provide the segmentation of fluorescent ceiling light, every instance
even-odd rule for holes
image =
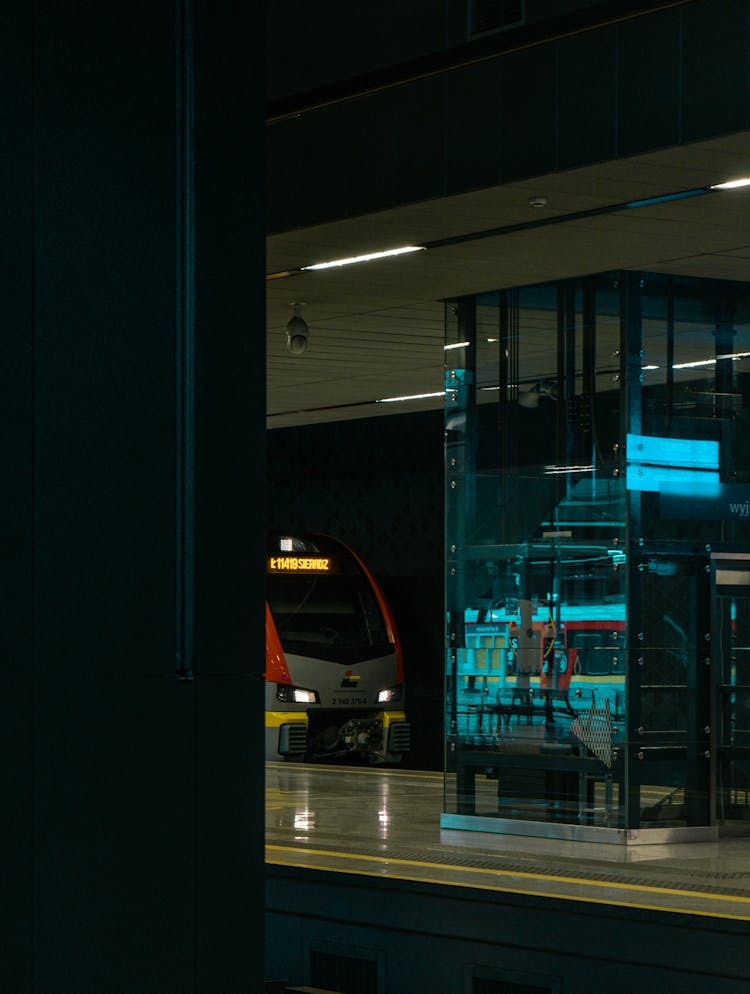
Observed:
[[[741,357],[740,355],[722,355],[713,358],[697,361],[674,364],[672,369],[682,369],[702,367],[713,365],[720,359],[725,360],[739,361]]]
[[[743,358],[750,356],[750,352],[744,352],[740,353],[722,354],[715,357],[709,358],[702,360],[674,364],[672,369],[684,369],[702,367],[713,365],[719,360],[727,360],[738,361]]]
[[[646,365],[641,368],[645,371],[649,371],[658,370],[660,367],[657,365]]]
[[[463,341],[461,342],[455,343],[448,345],[444,346],[444,351],[460,348],[468,347],[471,343],[468,341]]]
[[[682,369],[695,368],[713,365],[717,362],[715,357],[710,359],[674,364],[673,369],[677,370]]]
[[[444,397],[444,390],[432,393],[427,393],[414,395],[383,398],[376,400],[376,403],[384,403],[408,401],[432,398],[440,397]]]
[[[461,244],[491,237],[496,237],[522,231],[638,208],[653,206],[707,194],[712,191],[739,188],[750,184],[750,177],[717,184],[620,203],[553,216],[546,216],[532,220],[428,241],[421,245],[410,245],[380,252],[376,252],[293,268],[266,274],[266,281],[292,277],[302,273],[341,267],[411,253]]]
[[[722,183],[711,185],[708,189],[715,190],[720,190],[735,189],[743,187],[750,186],[750,178],[742,178],[735,180],[729,181]]]
[[[388,257],[395,256],[417,252],[426,250],[424,246],[405,246],[394,249],[351,257],[300,267],[301,271],[313,271],[339,267],[376,260]]]

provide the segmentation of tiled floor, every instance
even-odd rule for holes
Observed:
[[[619,905],[750,921],[750,834],[722,835],[718,841],[667,845],[607,845],[440,829],[444,776],[438,772],[272,763],[266,764],[266,858],[268,862],[340,872],[428,881],[456,886],[543,895],[570,900]]]

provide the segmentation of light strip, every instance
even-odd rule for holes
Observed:
[[[726,360],[739,361],[740,359],[750,357],[750,352],[723,354],[702,360],[691,361],[673,364],[672,368],[676,370],[703,367],[713,365],[719,360]],[[643,371],[650,371],[657,370],[662,367],[656,365],[646,365],[642,367]]]
[[[703,360],[686,362],[677,364],[673,364],[672,368],[676,370],[683,369],[703,367],[716,364],[716,358]]]
[[[470,343],[469,341],[464,341],[444,346],[444,351],[447,351],[455,349],[469,347]]]
[[[400,402],[433,398],[444,396],[444,391],[437,391],[439,392],[421,394],[406,396],[401,396],[377,399],[375,403],[383,403]]]
[[[735,189],[750,186],[750,178],[742,178],[738,179],[717,184],[711,185],[708,189],[715,190],[724,190]]]
[[[394,249],[351,257],[300,267],[300,271],[315,271],[367,262],[384,258],[417,252],[426,250],[424,246],[404,246]]]
[[[591,464],[587,464],[585,465],[551,465],[545,466],[545,475],[557,475],[575,472],[595,472],[595,466]]]
[[[693,368],[714,365],[719,360],[727,360],[738,361],[743,358],[750,356],[750,353],[744,352],[743,353],[725,354],[719,355],[715,357],[703,360],[674,364],[672,369],[680,369]]]
[[[645,207],[655,206],[707,194],[711,192],[735,189],[750,186],[750,177],[747,177],[669,194],[660,195],[559,215],[548,216],[505,226],[466,233],[429,241],[422,245],[409,245],[385,251],[365,254],[266,274],[266,280],[286,278],[305,272],[324,270],[410,253],[457,245],[482,239],[501,236],[548,226]]]

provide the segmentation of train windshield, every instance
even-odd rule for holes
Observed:
[[[345,648],[381,645],[389,641],[376,599],[364,578],[303,576],[269,577],[268,600],[284,648],[292,648],[291,643],[303,643],[307,646],[337,646]]]
[[[342,547],[327,548],[318,541],[314,551],[302,550],[295,556],[270,556],[267,571],[267,599],[284,651],[344,662],[385,654],[393,649],[377,597],[367,577],[354,558]]]

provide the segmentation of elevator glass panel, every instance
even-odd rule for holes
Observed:
[[[625,708],[625,481],[615,472],[620,428],[617,379],[620,326],[618,281],[608,275],[594,280],[520,289],[452,302],[446,307],[447,633],[446,704],[446,811],[505,819],[620,826],[625,796],[613,772],[621,761]]]
[[[729,559],[716,556],[713,639],[714,659],[718,682],[716,709],[718,772],[717,795],[718,817],[722,820],[736,820],[747,824],[750,820],[750,555],[733,554]]]
[[[750,814],[750,582],[750,394],[750,292],[745,284],[627,271],[464,298],[446,304],[446,574],[445,815],[624,829],[688,829]]]

